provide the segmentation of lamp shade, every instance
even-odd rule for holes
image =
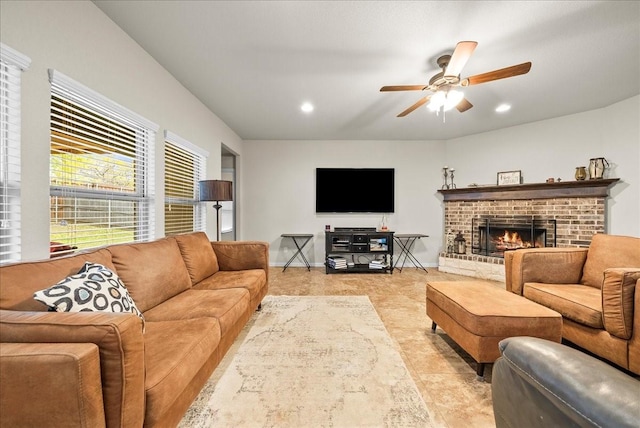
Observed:
[[[231,181],[217,180],[203,180],[199,181],[200,201],[229,201],[233,200],[232,183]]]

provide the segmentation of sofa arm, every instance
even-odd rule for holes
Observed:
[[[501,341],[499,345],[502,356],[495,362],[492,372],[492,394],[494,413],[497,428],[522,426],[528,427],[576,426],[587,427],[637,427],[640,410],[640,382],[621,371],[585,353],[561,344],[532,337],[513,337]]]
[[[562,284],[576,284],[580,282],[583,267],[589,250],[585,248],[563,248],[553,247],[551,248],[521,249],[513,251],[513,255],[505,258],[505,273],[510,272],[504,276],[510,281],[506,284],[506,289],[522,296],[524,283],[531,282]]]
[[[604,270],[604,279],[602,285],[602,311],[604,327],[610,334],[619,338],[627,340],[631,338],[633,331],[634,301],[634,297],[636,290],[636,284],[640,277],[640,268],[612,268]]]
[[[61,425],[83,427],[104,427],[105,423],[98,346],[87,343],[43,343],[39,344],[23,343],[0,343],[0,411],[3,426],[20,427],[30,427],[46,425]]]
[[[223,271],[229,271],[253,269],[264,269],[268,274],[269,258],[269,244],[266,242],[252,241],[213,241],[211,244],[216,255],[220,269]]]
[[[0,340],[4,342],[25,343],[92,343],[98,346],[100,358],[100,366],[106,423],[108,427],[142,426],[145,412],[144,366],[144,345],[141,319],[134,314],[94,312],[63,313],[53,312],[27,312],[0,310]]]

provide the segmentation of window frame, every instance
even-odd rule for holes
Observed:
[[[21,107],[22,72],[27,71],[31,63],[30,58],[0,42],[0,265],[20,261],[22,257],[21,218]]]
[[[105,187],[105,183],[98,182],[93,189],[89,187],[89,173],[83,173],[78,165],[73,166],[78,169],[71,173],[70,185],[54,183],[54,170],[50,172],[50,194],[52,209],[61,197],[73,201],[74,213],[71,217],[74,225],[82,224],[92,226],[100,226],[100,221],[81,223],[75,207],[79,205],[89,207],[92,201],[98,206],[102,200],[109,203],[104,215],[111,220],[113,214],[111,202],[122,203],[132,202],[136,205],[122,215],[129,219],[133,230],[132,240],[111,237],[111,222],[106,228],[105,237],[87,232],[87,237],[95,238],[80,249],[90,249],[116,243],[149,241],[155,238],[155,157],[155,135],[159,128],[156,124],[135,113],[55,70],[49,70],[51,89],[51,118],[50,165],[56,149],[62,154],[66,151],[57,147],[61,144],[72,155],[70,148],[76,143],[82,156],[98,153],[97,149],[104,148],[105,153],[113,156],[104,161],[104,165],[113,166],[118,164],[115,159],[119,153],[132,165],[133,186],[131,191]],[[70,230],[62,243],[51,243],[50,251],[52,256],[68,254],[78,245],[78,238],[75,232]],[[113,134],[106,138],[95,137],[109,129],[113,129]],[[117,133],[125,131],[130,134],[123,137]],[[99,206],[96,211],[98,219],[101,211]],[[84,178],[86,187],[79,187]],[[54,225],[52,217],[49,224]],[[52,230],[49,235],[57,233]]]
[[[168,205],[191,205],[194,207],[192,229],[191,231],[205,231],[206,227],[206,209],[200,201],[198,181],[205,179],[206,173],[207,160],[209,152],[193,144],[187,140],[168,130],[165,130],[165,153],[164,158],[165,170],[164,174],[165,192],[164,211],[165,209],[164,230],[165,236],[169,236],[181,233],[185,233],[189,232],[186,228],[176,231],[168,230],[168,227],[166,214]],[[176,150],[184,152],[188,155],[193,157],[194,162],[193,171],[194,176],[191,179],[193,186],[193,198],[180,197],[174,196],[168,196],[167,185],[169,181],[167,178],[168,169],[167,144],[174,146]]]

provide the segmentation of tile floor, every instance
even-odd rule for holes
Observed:
[[[398,345],[401,354],[428,407],[432,410],[435,425],[449,428],[460,427],[495,427],[491,398],[491,364],[485,370],[485,382],[476,380],[476,363],[439,328],[434,335],[431,331],[431,320],[425,315],[425,289],[427,281],[460,281],[470,279],[463,276],[439,272],[434,267],[427,272],[413,268],[404,268],[401,273],[396,270],[393,274],[336,274],[326,275],[323,268],[312,268],[310,272],[305,268],[289,268],[283,273],[281,268],[272,267],[270,271],[270,295],[368,295],[391,336]],[[495,283],[503,288],[505,284]]]

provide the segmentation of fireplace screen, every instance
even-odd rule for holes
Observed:
[[[504,251],[524,248],[556,247],[556,221],[552,219],[536,219],[529,217],[482,217],[472,219],[472,253],[495,257],[504,257]]]

